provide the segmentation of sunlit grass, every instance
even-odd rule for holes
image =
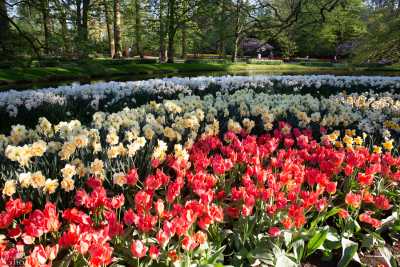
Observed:
[[[308,66],[293,63],[277,65],[247,64],[243,63],[231,64],[205,63],[195,63],[187,64],[183,63],[165,64],[139,64],[133,61],[115,61],[103,59],[83,61],[69,63],[63,63],[59,66],[55,67],[43,67],[21,68],[0,69],[0,84],[27,83],[27,82],[50,81],[73,80],[75,79],[107,77],[122,75],[140,75],[145,74],[152,75],[174,73],[182,73],[215,71],[238,72],[258,71],[286,73],[294,72],[301,73],[333,73],[344,74],[351,73],[362,74],[362,72],[375,71],[389,71],[392,76],[394,72],[400,72],[400,65],[396,65],[387,67],[363,68],[350,67],[344,64],[337,64],[334,66]]]

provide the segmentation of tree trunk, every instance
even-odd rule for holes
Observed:
[[[76,22],[75,20],[77,32],[76,43],[75,47],[76,51],[75,54],[79,57],[85,57],[85,50],[83,47],[83,34],[82,13],[82,0],[76,0]]]
[[[83,0],[82,11],[82,39],[85,43],[85,45],[87,45],[88,37],[88,16],[89,10],[90,0]]]
[[[160,63],[164,63],[166,58],[165,53],[166,53],[165,48],[165,42],[164,15],[163,17],[164,9],[164,0],[159,0],[159,40],[160,38],[159,43],[160,47],[159,48],[159,59]]]
[[[186,26],[187,25],[183,24],[182,29],[182,40],[181,38],[182,44],[181,43],[182,47],[181,46],[182,52],[181,57],[184,59],[186,59],[187,54],[186,49],[187,33]]]
[[[225,0],[221,0],[221,10],[219,22],[219,39],[219,54],[220,58],[225,58],[225,54],[226,38],[226,31],[224,25],[224,24],[226,20],[226,5]]]
[[[80,0],[76,0],[76,20],[75,22],[78,36],[78,40],[81,39],[82,35],[82,18],[81,7],[82,1]]]
[[[168,59],[167,63],[174,63],[175,50],[174,43],[174,39],[176,30],[175,26],[175,0],[168,0]]]
[[[62,56],[65,57],[70,54],[70,45],[68,35],[68,28],[66,11],[61,0],[56,0],[52,2],[55,4],[55,10],[57,10],[57,13],[55,17],[56,17],[61,27],[61,37],[63,42],[63,46],[58,48],[58,49],[61,53]],[[54,29],[51,30],[54,32]]]
[[[188,5],[187,1],[183,1],[183,9],[185,13],[183,22],[181,24],[181,45],[181,58],[186,59],[187,49],[186,43],[187,39],[187,22],[186,22],[188,19],[186,11],[187,11]]]
[[[50,34],[50,30],[51,24],[49,10],[49,4],[48,0],[42,0],[41,3],[41,10],[43,22],[44,42],[44,52],[47,56],[50,52],[49,44]]]
[[[106,21],[107,33],[108,40],[110,53],[111,58],[114,58],[115,50],[114,40],[113,36],[112,27],[112,23],[110,15],[110,12],[108,4],[108,0],[104,0],[103,5],[104,3],[105,17]]]
[[[240,17],[242,2],[241,0],[238,0],[236,4],[236,14],[235,23],[234,27],[235,31],[234,37],[235,36],[234,40],[234,44],[232,56],[232,62],[236,62],[237,61],[238,49],[240,37]]]
[[[76,4],[77,8],[76,13],[76,20],[78,36],[78,43],[77,47],[78,51],[77,53],[81,58],[85,58],[87,57],[89,53],[88,40],[88,16],[89,12],[90,0],[76,0]]]
[[[232,55],[232,62],[236,62],[237,61],[238,49],[240,37],[239,35],[236,35],[234,41],[234,45]]]
[[[221,58],[225,58],[226,54],[225,45],[226,47],[226,42],[225,38],[221,38],[220,40],[219,47],[219,57]],[[222,35],[221,37],[223,37]]]
[[[144,57],[142,43],[142,34],[141,15],[141,11],[140,2],[139,0],[135,0],[135,25],[136,43],[136,47],[137,53],[140,57],[142,60]]]
[[[114,33],[115,51],[114,58],[121,58],[122,56],[121,36],[121,32],[120,25],[121,21],[120,6],[120,0],[114,0]]]
[[[175,35],[174,31],[169,31],[168,36],[168,49],[167,54],[168,58],[167,62],[170,63],[174,63],[175,50],[174,43],[174,35]]]
[[[64,47],[64,56],[70,53],[70,45],[68,37],[68,33],[67,18],[65,12],[62,12],[60,15],[59,22],[61,26],[61,31]]]
[[[0,0],[0,56],[8,56],[9,52],[9,48],[10,32],[8,17],[6,4],[5,0]]]

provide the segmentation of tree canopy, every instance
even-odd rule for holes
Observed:
[[[234,61],[244,53],[241,45],[246,38],[253,38],[264,44],[270,44],[274,49],[274,55],[285,58],[298,57],[307,57],[332,58],[336,56],[356,62],[400,62],[400,0],[373,0],[369,1],[357,0],[0,0],[0,55],[2,59],[17,57],[26,58],[45,58],[49,57],[66,58],[109,57],[116,58],[137,56],[143,59],[147,56],[158,57],[161,62],[173,62],[177,58],[194,57],[201,54],[211,54]]]

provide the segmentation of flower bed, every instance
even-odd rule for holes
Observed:
[[[86,124],[76,120],[63,122],[53,125],[43,117],[33,129],[20,125],[13,126],[9,135],[0,135],[0,162],[7,146],[19,146],[23,144],[44,141],[48,143],[51,148],[48,153],[57,154],[65,143],[71,143],[78,137],[84,138],[90,149],[98,152],[108,145],[116,145],[121,141],[125,147],[132,143],[138,136],[143,136],[150,141],[154,136],[168,142],[193,143],[199,134],[219,127],[223,131],[234,128],[254,128],[258,133],[272,128],[273,123],[279,120],[286,120],[297,126],[317,129],[321,126],[330,130],[352,128],[362,131],[381,139],[393,137],[397,139],[399,130],[400,108],[399,95],[388,93],[376,94],[372,93],[347,95],[343,94],[333,95],[328,98],[319,98],[308,95],[289,95],[258,93],[252,90],[239,90],[232,94],[225,94],[217,93],[216,96],[208,95],[202,98],[198,96],[184,96],[177,100],[166,100],[160,103],[153,102],[139,107],[130,109],[126,108],[119,112],[111,113],[98,112],[94,114],[90,123]],[[113,144],[106,140],[106,134],[115,134],[119,136],[117,143]]]
[[[204,135],[188,151],[177,145],[172,153],[168,153],[166,145],[159,141],[149,159],[148,173],[144,175],[138,165],[124,165],[125,172],[115,171],[113,177],[106,175],[112,166],[98,160],[91,163],[87,174],[83,175],[81,165],[68,164],[61,170],[63,178],[60,187],[39,173],[25,173],[17,182],[8,180],[2,191],[7,201],[0,214],[1,243],[0,258],[3,265],[26,260],[26,266],[52,264],[56,266],[79,265],[101,266],[115,263],[132,266],[158,264],[212,265],[219,263],[234,265],[243,264],[262,264],[278,266],[295,266],[313,255],[325,255],[327,260],[339,261],[339,266],[347,266],[351,260],[358,261],[361,254],[375,249],[381,252],[387,262],[394,260],[387,246],[395,245],[397,238],[399,193],[398,184],[400,177],[398,166],[400,159],[392,155],[390,142],[384,145],[386,152],[371,152],[366,146],[366,136],[358,137],[348,130],[342,140],[337,133],[323,134],[320,141],[313,139],[311,130],[292,128],[288,123],[280,122],[274,130],[258,136],[250,135],[243,130],[238,135],[230,131],[221,138],[211,135]],[[120,155],[115,161],[123,162],[123,158],[129,162],[128,155]]]
[[[308,94],[276,93],[284,88],[266,86],[267,79],[250,78],[246,81],[240,76],[220,83],[198,80],[196,86],[183,85],[197,81],[183,79],[178,90],[177,84],[168,84],[172,89],[159,96],[165,100],[152,101],[156,88],[149,90],[144,104],[112,112],[117,106],[108,105],[103,112],[95,112],[85,120],[78,116],[73,120],[52,123],[42,116],[34,127],[14,125],[8,135],[0,135],[0,187],[2,198],[0,205],[0,265],[52,266],[101,266],[115,264],[127,266],[212,265],[294,266],[317,259],[320,266],[339,261],[339,266],[347,266],[351,261],[378,264],[393,266],[400,247],[398,241],[400,192],[398,184],[400,175],[397,145],[400,116],[400,95],[393,92],[336,93],[325,97]],[[306,78],[300,82],[285,80],[281,82],[305,91],[304,81],[311,78]],[[128,91],[122,91],[119,99],[129,99]],[[185,92],[178,97],[172,92]]]
[[[327,95],[345,90],[350,92],[370,90],[387,91],[400,88],[400,78],[394,77],[373,77],[363,76],[359,77],[345,76],[317,75],[313,76],[258,76],[244,77],[240,76],[183,78],[158,79],[145,81],[97,83],[92,85],[76,85],[36,90],[17,91],[13,90],[0,93],[0,115],[2,119],[0,123],[0,129],[9,129],[12,123],[33,126],[39,117],[45,117],[54,123],[71,118],[78,118],[82,121],[87,121],[95,111],[117,111],[126,106],[135,107],[146,103],[151,100],[155,100],[176,98],[179,93],[201,95],[218,92],[232,92],[242,89],[256,89],[261,92],[282,93],[291,93],[295,92],[310,93],[317,95]]]
[[[247,62],[249,64],[253,64],[270,65],[281,65],[285,62],[283,60],[279,60],[265,59],[258,59],[250,58],[252,59],[248,59]]]

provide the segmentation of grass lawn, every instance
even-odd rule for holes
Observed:
[[[88,61],[69,63],[63,63],[56,67],[43,67],[21,68],[0,69],[0,85],[21,83],[46,82],[97,78],[102,77],[109,77],[121,75],[138,75],[149,74],[182,73],[216,71],[237,72],[253,71],[278,72],[283,73],[287,72],[310,73],[345,73],[354,72],[354,73],[371,71],[382,72],[400,71],[400,65],[388,67],[372,68],[357,68],[340,65],[332,67],[310,66],[306,66],[298,64],[264,65],[258,64],[235,64],[197,63],[187,64],[183,63],[167,64],[139,64],[133,61],[125,60],[120,61],[104,60],[93,60]]]

